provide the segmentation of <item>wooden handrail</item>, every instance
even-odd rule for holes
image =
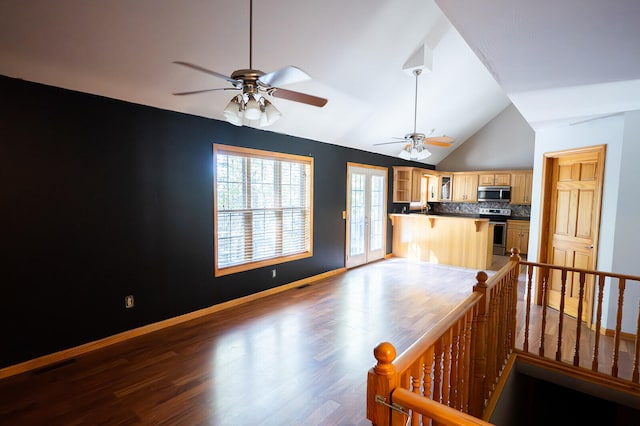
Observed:
[[[610,338],[612,364],[608,383],[618,383],[622,389],[639,389],[640,371],[640,305],[637,317],[632,362],[626,360],[621,367],[619,357],[622,332],[622,315],[626,286],[632,281],[640,282],[640,277],[631,275],[589,270],[520,260],[518,250],[512,249],[511,261],[489,279],[484,271],[478,272],[472,294],[396,358],[395,348],[388,342],[380,343],[373,352],[378,364],[370,370],[367,391],[367,418],[376,425],[403,424],[406,419],[404,412],[410,411],[413,424],[427,424],[431,421],[441,425],[488,425],[482,419],[491,414],[485,412],[490,400],[494,408],[498,381],[508,359],[516,351],[520,357],[529,353],[529,340],[537,338],[539,343],[535,356],[557,364],[564,369],[579,369],[589,371],[584,361],[590,362],[593,377],[603,377],[605,373],[599,371],[599,350],[602,338]],[[603,307],[603,296],[608,279],[618,279],[618,301],[613,335],[601,332]],[[596,316],[591,325],[582,322],[582,302],[588,277],[597,277],[593,309]],[[575,274],[578,294],[577,319],[566,315],[564,301],[568,274]],[[561,280],[555,284],[561,293],[559,310],[551,309],[547,303],[552,278]],[[562,349],[565,331],[576,330],[571,359]],[[554,324],[558,333],[554,339],[544,339],[547,323]],[[536,306],[532,297],[533,284],[538,285],[542,303]],[[584,354],[591,343],[591,359],[584,360],[579,356]],[[524,299],[518,299],[518,282],[523,285]],[[595,328],[595,336],[589,337],[590,329],[584,325]],[[551,349],[551,358],[545,356],[545,347]],[[375,401],[388,401],[395,409]],[[531,320],[537,321],[537,326],[531,327]],[[624,378],[618,377],[624,369]],[[559,276],[551,273],[559,270]]]
[[[530,354],[529,344],[532,329],[547,330],[547,322],[556,321],[557,334],[555,339],[554,360],[560,363],[569,363],[577,368],[600,372],[601,365],[600,360],[602,346],[601,341],[604,336],[611,338],[611,365],[608,374],[615,379],[620,376],[620,347],[623,336],[622,326],[625,291],[631,281],[640,286],[640,276],[570,267],[541,263],[522,261],[521,265],[526,266],[525,286],[527,295],[525,299],[524,336],[521,349]],[[639,379],[638,366],[640,355],[640,305],[634,332],[625,334],[635,340],[632,364],[624,366],[624,380],[637,384]],[[617,280],[617,304],[614,318],[615,322],[613,329],[608,330],[603,326],[602,319],[603,312],[610,311],[610,306],[603,309],[605,286],[615,284],[606,280],[610,279]],[[565,312],[565,298],[567,278],[570,273],[577,274],[578,298],[576,316],[572,317]],[[588,323],[584,324],[583,315],[586,284],[589,277],[593,277],[594,287],[592,297],[595,304],[592,310],[595,317]],[[548,301],[552,271],[559,271],[560,283],[556,283],[560,289],[558,312],[549,308]],[[566,323],[576,323],[573,327],[575,334],[572,338],[574,345],[571,358],[563,359],[563,343],[566,338],[564,330]],[[551,349],[552,343],[546,341],[545,334],[539,332],[537,356],[546,357],[544,348]],[[536,306],[531,297],[534,278],[537,273],[540,295],[540,305]],[[580,357],[587,352],[581,345],[589,345],[590,365]],[[540,320],[540,326],[532,326],[532,313],[535,309]],[[582,334],[594,330],[592,339],[582,339]],[[637,300],[630,303],[638,303]]]
[[[421,397],[406,389],[402,388],[397,388],[393,394],[393,401],[402,406],[415,412],[429,413],[429,418],[441,425],[448,426],[491,426],[492,424],[467,414],[461,412],[455,409],[427,398]]]
[[[389,405],[402,406],[404,410],[411,410],[413,424],[420,424],[429,419],[449,425],[488,424],[480,420],[488,399],[494,390],[500,374],[513,347],[515,325],[501,320],[503,316],[515,322],[516,282],[519,257],[517,251],[511,262],[490,278],[483,270],[477,273],[473,292],[460,304],[396,358],[396,350],[390,342],[383,342],[373,350],[377,363],[369,372],[367,391],[367,418],[377,425],[402,424],[404,416],[402,411],[391,409]]]
[[[392,362],[397,373],[401,373],[405,372],[410,368],[412,363],[423,353],[425,347],[432,347],[443,334],[466,312],[477,304],[481,299],[481,295],[474,293],[468,297],[452,311],[440,320],[434,327],[424,334]]]

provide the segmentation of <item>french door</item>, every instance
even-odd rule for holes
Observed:
[[[346,222],[347,226],[346,239],[346,267],[350,268],[376,260],[384,258],[386,250],[387,198],[387,168],[348,163],[347,180],[347,209]]]

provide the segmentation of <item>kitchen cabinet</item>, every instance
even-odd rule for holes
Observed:
[[[429,170],[419,168],[404,166],[393,166],[394,175],[393,186],[393,203],[400,203],[421,202],[424,191],[422,191],[422,182],[424,174]]]
[[[411,198],[412,182],[411,181],[412,177],[412,167],[393,166],[394,173],[393,188],[393,203],[409,203]]]
[[[426,193],[422,191],[422,184],[425,170],[418,168],[412,168],[411,191],[411,197],[410,202],[426,202],[426,198],[423,198],[423,196]]]
[[[426,172],[427,186],[427,194],[426,198],[427,202],[442,202],[451,201],[451,195],[452,177],[449,173],[441,174],[431,170],[430,170]]]
[[[450,174],[441,174],[438,179],[439,191],[439,201],[444,202],[452,201],[452,194],[453,176]]]
[[[511,181],[511,174],[507,172],[502,173],[485,173],[479,174],[479,186],[509,186]]]
[[[453,173],[453,196],[452,201],[457,202],[477,202],[478,174],[476,173],[468,173],[460,172],[458,173]]]
[[[522,255],[526,255],[528,251],[529,236],[530,222],[525,220],[507,220],[507,238],[506,249],[508,253],[510,252],[511,248],[518,248],[518,249]]]
[[[427,183],[426,182],[427,190],[426,198],[427,202],[440,202],[440,196],[439,181],[440,175],[431,171],[425,176]]]
[[[532,180],[533,170],[524,170],[522,171],[513,171],[511,174],[511,204],[520,204],[529,205],[531,204],[532,188]]]

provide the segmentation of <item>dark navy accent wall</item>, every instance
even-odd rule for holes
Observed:
[[[346,207],[346,162],[355,162],[389,167],[389,212],[395,208],[391,202],[392,165],[421,165],[390,157],[245,127],[235,127],[225,122],[153,108],[0,76],[0,227],[0,312],[1,336],[0,368],[311,276],[344,267],[345,223],[340,214]],[[213,187],[212,144],[227,144],[314,157],[314,257],[277,265],[277,279],[270,278],[273,266],[217,278],[213,278]],[[134,294],[136,305],[133,309],[124,309],[124,295]],[[388,225],[387,252],[391,252],[391,229]]]

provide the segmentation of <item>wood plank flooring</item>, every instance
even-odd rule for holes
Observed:
[[[368,425],[365,400],[367,370],[374,365],[373,347],[382,341],[392,341],[399,353],[472,292],[476,271],[392,258],[353,269],[336,276],[226,310],[87,354],[56,368],[26,373],[0,381],[0,425],[11,425]]]

